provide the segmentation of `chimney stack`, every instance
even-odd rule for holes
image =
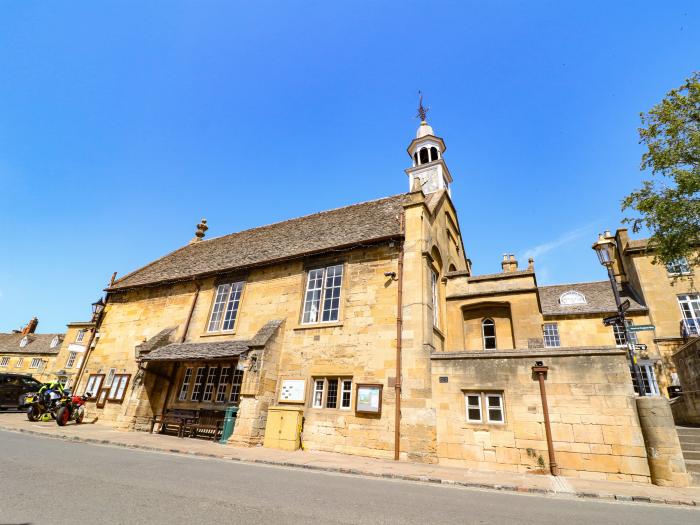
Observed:
[[[197,243],[203,239],[208,228],[206,219],[203,218],[197,226],[197,230],[194,239],[190,240],[189,244]]]
[[[38,319],[37,317],[33,317],[29,322],[22,330],[22,335],[25,335],[34,333],[38,325]]]
[[[501,263],[503,273],[509,273],[517,271],[518,267],[518,263],[516,259],[514,254],[503,254],[503,259]]]

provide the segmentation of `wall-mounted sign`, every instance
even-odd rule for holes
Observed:
[[[305,399],[306,383],[304,379],[286,379],[282,381],[279,398],[279,402],[286,403],[304,403]]]
[[[382,396],[382,385],[378,384],[358,384],[356,388],[356,400],[355,411],[359,413],[377,414],[381,414]]]
[[[97,396],[96,404],[97,408],[102,408],[105,406],[109,390],[109,388],[102,388]]]

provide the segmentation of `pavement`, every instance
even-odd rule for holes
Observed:
[[[164,452],[155,452],[47,438],[43,436],[0,431],[2,495],[0,499],[0,523],[32,523],[57,525],[90,523],[161,524],[173,525],[199,523],[312,524],[388,523],[406,525],[433,523],[444,525],[482,524],[515,525],[575,525],[593,523],[651,525],[670,523],[676,525],[697,524],[700,513],[693,507],[582,500],[546,495],[534,495],[350,475]]]
[[[376,459],[330,452],[308,451],[285,451],[260,447],[240,447],[229,444],[223,445],[211,441],[137,432],[118,431],[105,424],[95,423],[60,427],[53,422],[29,422],[22,413],[0,413],[0,429],[62,440],[186,455],[248,463],[269,465],[349,475],[370,477],[526,494],[549,495],[581,499],[675,505],[700,508],[700,487],[679,488],[661,487],[650,484],[603,481],[537,474],[479,471],[438,465]]]

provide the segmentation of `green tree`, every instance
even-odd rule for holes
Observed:
[[[643,181],[642,188],[633,192],[622,201],[622,210],[635,210],[636,216],[625,219],[636,232],[645,227],[652,233],[650,243],[654,250],[656,262],[668,263],[684,257],[692,264],[700,265],[700,155],[700,72],[696,72],[680,87],[669,92],[664,99],[647,113],[641,113],[640,143],[646,145],[647,151],[642,155],[641,170],[651,170],[652,179]]]

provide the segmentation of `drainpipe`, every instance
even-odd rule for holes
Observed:
[[[539,361],[532,368],[532,372],[537,375],[539,383],[543,412],[548,451],[550,468],[550,471],[553,476],[557,476],[559,472],[555,457],[555,453],[553,444],[546,393],[545,380],[548,369],[549,368]]]
[[[397,298],[397,325],[396,348],[395,409],[395,431],[394,460],[399,460],[400,452],[400,438],[402,375],[402,330],[403,318],[402,314],[403,310],[402,299],[403,275],[404,240],[400,239],[399,245],[397,285],[398,289]],[[400,216],[402,233],[404,229],[404,216]]]

